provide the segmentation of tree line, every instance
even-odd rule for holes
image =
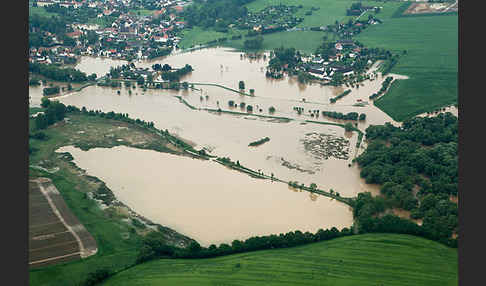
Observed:
[[[356,121],[358,120],[362,121],[366,119],[366,114],[362,113],[358,115],[358,113],[356,112],[350,112],[346,114],[340,113],[342,112],[330,111],[322,111],[322,115],[337,119],[350,120]]]
[[[382,84],[382,86],[378,92],[377,93],[373,93],[370,97],[369,95],[369,99],[374,99],[378,97],[384,93],[390,84],[393,79],[393,77],[388,76]]]
[[[147,261],[158,258],[206,258],[259,250],[285,248],[316,242],[328,240],[353,234],[352,228],[344,228],[340,231],[334,227],[333,228],[324,230],[320,228],[316,233],[306,232],[304,233],[298,230],[276,235],[257,236],[251,237],[245,240],[234,240],[231,244],[223,243],[218,246],[212,244],[208,247],[202,247],[198,242],[194,241],[186,248],[182,248],[166,244],[166,240],[163,234],[159,232],[150,232],[143,240],[143,245],[138,253],[137,263],[141,263]]]
[[[337,97],[330,98],[330,102],[333,103],[334,103],[339,99],[349,94],[350,92],[351,94],[351,90],[349,89],[347,90],[336,96]]]

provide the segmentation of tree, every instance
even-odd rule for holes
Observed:
[[[354,129],[353,125],[349,122],[348,122],[344,125],[345,131],[346,131],[348,132],[353,130]]]
[[[35,126],[37,130],[45,129],[48,125],[46,116],[44,114],[40,114],[36,116],[35,121]]]
[[[164,64],[162,67],[162,71],[165,71],[166,72],[171,70],[173,68],[168,64]]]
[[[269,113],[272,113],[272,115],[275,111],[275,109],[272,105],[269,109]]]
[[[239,81],[239,88],[240,90],[244,90],[245,89],[245,85],[244,81]]]
[[[144,84],[145,80],[142,76],[139,76],[137,79],[137,84],[142,85]]]
[[[317,189],[317,185],[315,183],[311,183],[310,186],[311,189],[313,190]]]
[[[253,111],[253,107],[250,105],[248,105],[247,108],[247,112],[252,112]]]
[[[255,90],[254,89],[250,89],[250,94],[253,95],[254,95]]]
[[[51,102],[47,97],[42,97],[41,100],[41,107],[46,108],[48,107]]]

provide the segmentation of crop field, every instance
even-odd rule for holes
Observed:
[[[218,258],[178,260],[162,259],[142,264],[117,274],[106,281],[105,285],[388,285],[457,285],[457,249],[452,249],[438,243],[409,235],[387,234],[364,234],[345,237],[293,248],[260,251],[233,255]]]
[[[96,243],[93,238],[72,214],[57,191],[48,180],[37,179],[29,181],[29,265],[32,267],[38,267],[77,259],[91,255],[96,252]],[[65,226],[67,226],[73,229],[77,237],[75,237],[73,232]],[[41,189],[46,190],[43,195]],[[79,239],[80,243],[76,240]]]
[[[368,46],[384,48],[396,52],[402,52],[406,49],[406,54],[402,55],[398,63],[390,72],[407,75],[409,79],[396,81],[392,86],[387,94],[375,102],[377,106],[396,120],[401,121],[421,113],[433,110],[437,108],[457,103],[458,41],[458,15],[444,15],[405,17],[394,17],[384,9],[382,17],[384,22],[382,25],[371,26],[356,37],[357,40]],[[398,6],[402,3],[386,3],[382,5]]]
[[[224,33],[212,30],[204,30],[201,28],[196,26],[189,30],[187,29],[183,30],[183,35],[181,40],[178,44],[179,47],[185,49],[195,45],[207,43],[207,42],[221,38],[226,37],[230,38],[231,36],[239,34],[243,32],[231,30],[230,29],[228,33]]]

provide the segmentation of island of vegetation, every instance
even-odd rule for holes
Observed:
[[[263,144],[271,140],[270,139],[269,137],[268,137],[264,137],[266,138],[263,138],[259,140],[249,143],[248,147],[249,146],[258,146]]]

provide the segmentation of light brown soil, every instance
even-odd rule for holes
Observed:
[[[414,3],[409,6],[409,8],[403,13],[406,14],[416,14],[433,13],[437,13],[448,12],[447,8],[452,4],[448,3]]]
[[[49,179],[45,178],[37,178],[29,181],[29,212],[30,216],[29,223],[29,266],[34,267],[43,266],[72,260],[87,257],[96,253],[98,248],[94,239],[79,222],[66,205],[62,197]]]

